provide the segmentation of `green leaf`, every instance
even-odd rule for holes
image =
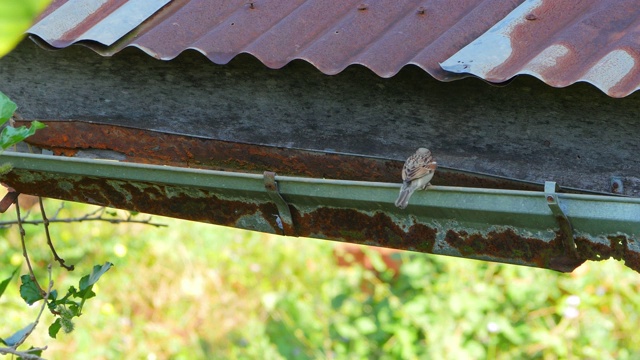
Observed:
[[[74,286],[70,286],[65,296],[59,299],[58,300],[56,295],[56,299],[49,302],[49,308],[53,310],[55,310],[57,306],[62,305],[75,304],[77,303],[68,299],[72,296],[76,296],[77,295],[77,291]]]
[[[51,0],[0,0],[0,24],[2,24],[2,31],[0,31],[0,57],[5,55],[19,43],[37,15],[45,9]]]
[[[47,127],[47,125],[39,121],[35,120],[31,122],[31,127],[33,127],[36,129],[33,131],[43,129]]]
[[[57,318],[54,323],[52,323],[49,327],[48,332],[50,337],[55,339],[58,333],[61,328],[61,319],[59,318]]]
[[[33,346],[26,350],[26,352],[32,355],[35,355],[39,357],[42,355],[43,350],[41,349],[40,349],[33,351],[31,350],[35,349]],[[23,359],[22,357],[18,357],[17,360],[19,360]]]
[[[19,268],[16,268],[13,272],[10,277],[4,280],[0,283],[0,298],[8,285],[17,272],[18,272]]]
[[[4,93],[0,92],[0,125],[2,125],[9,120],[14,113],[17,108],[17,105],[7,97]]]
[[[43,298],[36,283],[33,281],[29,275],[21,275],[22,284],[20,287],[20,294],[23,299],[27,302],[27,304],[31,305],[37,301],[41,300]]]
[[[22,329],[12,335],[8,338],[3,340],[4,343],[8,346],[13,346],[23,339],[24,336],[28,333],[35,327],[36,323],[31,323]]]
[[[85,300],[96,296],[95,292],[92,291],[92,287],[94,286],[90,286],[74,295],[79,298],[85,299]]]
[[[5,127],[0,135],[0,146],[3,150],[13,145],[22,141],[28,137],[32,136],[38,130],[47,126],[42,123],[37,121],[33,121],[28,129],[24,126],[17,128],[10,126]]]
[[[55,290],[51,290],[51,292],[49,294],[48,300],[51,302],[55,302],[57,298],[58,294],[57,290],[53,289]]]
[[[96,283],[103,274],[111,268],[114,264],[107,262],[103,265],[95,265],[91,274],[85,276],[81,278],[79,285],[81,292]]]

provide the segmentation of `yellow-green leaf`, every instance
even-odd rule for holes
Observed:
[[[26,30],[30,27],[34,20],[46,7],[50,2],[50,0],[0,0],[0,57],[5,55],[16,46],[23,37]]]

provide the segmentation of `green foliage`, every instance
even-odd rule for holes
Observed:
[[[46,323],[57,322],[58,339],[48,343],[47,358],[164,359],[218,358],[223,359],[361,359],[368,358],[391,359],[635,359],[640,357],[640,334],[636,329],[640,319],[640,276],[616,260],[585,264],[569,275],[545,270],[415,253],[396,254],[403,261],[397,274],[374,252],[369,252],[375,272],[355,263],[349,267],[337,267],[333,252],[336,243],[302,238],[284,238],[215,226],[153,217],[157,221],[170,224],[170,228],[155,228],[134,224],[120,225],[89,223],[51,226],[52,237],[59,239],[58,253],[73,263],[86,268],[105,258],[113,258],[119,270],[92,286],[98,295],[84,305],[85,316],[73,319],[80,330],[62,337],[62,318],[47,314]],[[6,321],[0,322],[0,333],[12,333],[18,328],[9,326],[24,318],[24,307],[3,308]],[[18,240],[13,231],[4,234],[8,248],[0,241],[0,260],[9,263]],[[79,293],[82,274],[63,272],[57,287],[62,290],[73,286]],[[67,205],[59,216],[77,216],[92,210],[86,205]],[[50,334],[37,328],[26,344],[43,344]],[[47,241],[37,227],[27,227],[34,244]],[[2,301],[10,301],[13,289],[10,285]],[[46,208],[58,209],[58,202],[48,202]]]
[[[4,94],[0,91],[0,125],[5,124],[13,115],[17,108],[17,105],[12,101]]]
[[[47,126],[42,123],[38,121],[32,121],[30,127],[28,128],[25,126],[21,126],[17,128],[10,126],[5,127],[0,135],[0,146],[3,150],[18,143],[31,136],[34,135],[37,130],[45,128]]]
[[[44,10],[47,5],[49,4],[50,0],[0,0],[0,57],[5,55],[18,44],[19,41],[24,37],[24,33],[29,27],[37,15]]]
[[[20,287],[20,295],[28,305],[32,305],[39,300],[44,299],[37,284],[31,279],[30,275],[22,275],[21,278],[22,283]]]
[[[16,274],[18,272],[19,268],[17,268],[12,272],[11,276],[0,282],[0,298],[8,286],[8,285]]]
[[[93,286],[106,271],[107,271],[114,265],[108,262],[101,266],[99,265],[94,266],[93,270],[92,270],[91,274],[85,276],[80,280],[79,287],[81,291],[82,297],[89,292]]]
[[[14,145],[35,134],[37,130],[45,128],[46,125],[38,121],[33,121],[29,128],[23,126],[16,128],[10,125],[5,127],[0,134],[0,153],[9,147]],[[5,124],[13,115],[17,108],[16,104],[9,99],[6,95],[0,92],[0,125]],[[8,169],[0,169],[0,171],[4,172]]]
[[[75,327],[72,318],[81,316],[85,301],[96,296],[93,289],[97,282],[114,264],[108,262],[103,265],[94,266],[92,272],[82,277],[79,282],[78,290],[73,286],[69,287],[68,291],[62,298],[58,298],[58,292],[53,288],[53,282],[51,278],[51,266],[47,267],[49,280],[47,290],[42,289],[36,280],[36,276],[30,269],[29,274],[20,276],[21,284],[19,291],[20,296],[29,306],[47,297],[46,302],[40,307],[40,311],[35,321],[31,323],[7,338],[0,338],[0,342],[8,347],[0,349],[0,353],[5,354],[17,350],[35,329],[45,308],[48,308],[56,318],[49,328],[49,336],[55,339],[60,329],[67,333],[71,333]],[[19,269],[14,270],[10,277],[0,282],[0,296],[2,295]],[[35,349],[27,352],[32,355],[38,354],[42,348]],[[20,243],[25,243],[22,237]]]
[[[93,287],[103,274],[111,268],[113,264],[108,262],[103,265],[95,265],[91,273],[81,278],[79,284],[79,291],[73,286],[69,287],[66,295],[58,300],[54,295],[49,304],[49,310],[60,315],[53,324],[49,327],[49,334],[52,338],[56,338],[60,328],[66,333],[71,333],[75,327],[72,318],[82,316],[82,310],[86,300],[96,296],[95,292],[92,291]]]

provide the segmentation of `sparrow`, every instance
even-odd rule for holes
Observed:
[[[415,190],[422,190],[429,186],[438,164],[433,159],[431,151],[425,148],[419,148],[415,153],[407,159],[403,167],[402,174],[403,181],[398,199],[396,200],[395,205],[401,209],[404,209],[408,205],[409,199]]]

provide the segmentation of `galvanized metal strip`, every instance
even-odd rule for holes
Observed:
[[[117,0],[70,0],[61,6],[30,28],[27,32],[38,36],[54,46],[65,46],[72,42],[84,40],[91,40],[110,46],[148,18],[169,2],[171,0],[131,0],[127,1]],[[95,21],[96,14],[100,14],[97,22],[90,22],[83,26],[84,22]]]
[[[65,35],[78,26],[87,18],[110,0],[69,0],[35,24],[26,32],[36,35],[52,45],[64,39]]]
[[[135,28],[172,0],[129,0],[106,17],[94,26],[89,29],[78,38],[83,39],[92,39],[106,45],[111,45]]]

